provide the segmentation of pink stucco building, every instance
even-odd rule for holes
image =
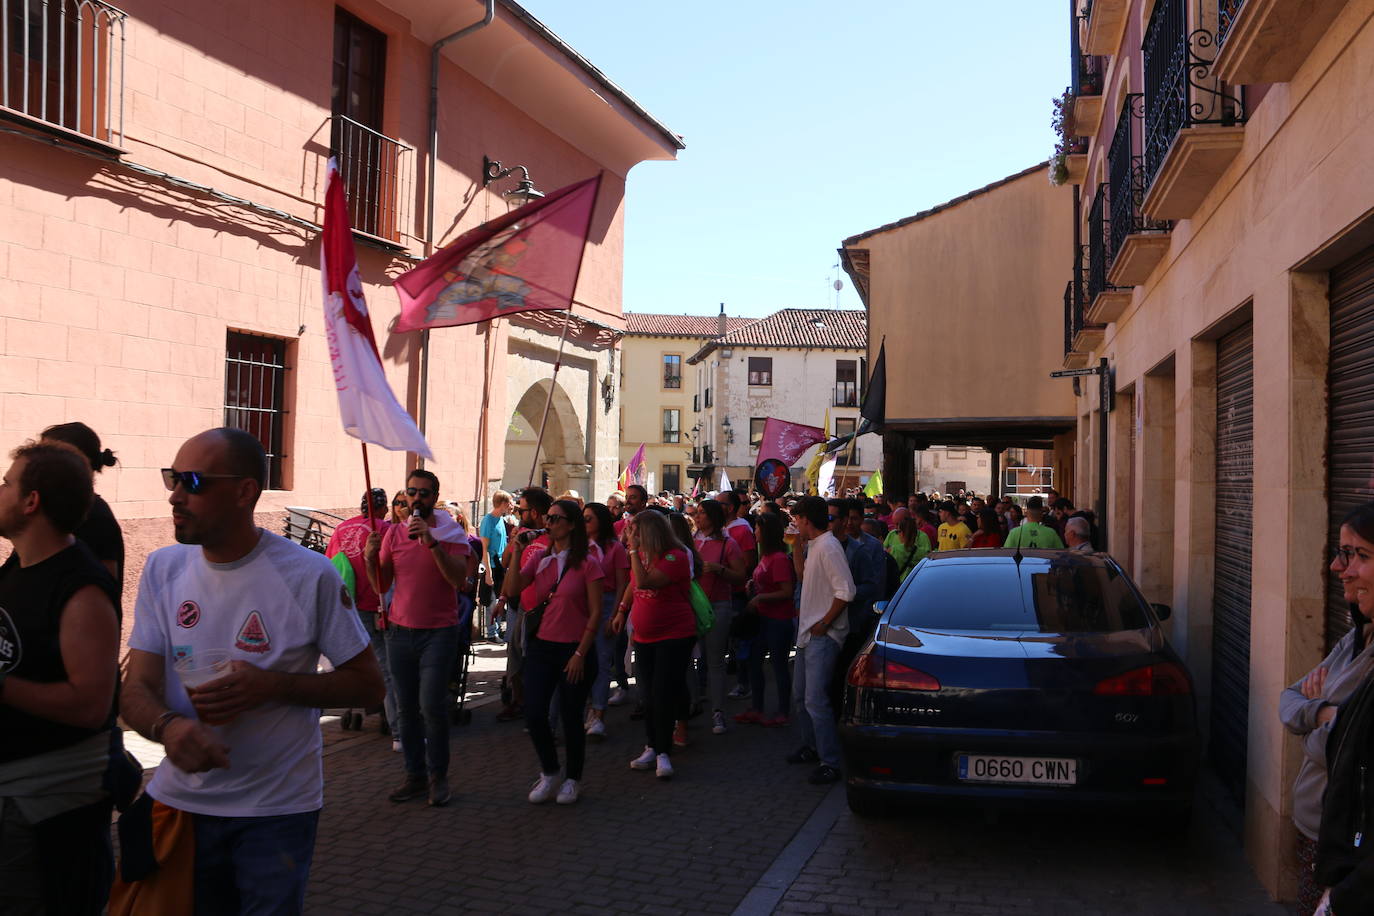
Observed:
[[[480,500],[503,478],[504,448],[513,413],[543,410],[562,322],[545,314],[431,333],[426,361],[421,334],[387,335],[398,306],[390,281],[436,247],[507,208],[507,193],[525,176],[546,192],[594,174],[604,175],[540,466],[550,486],[605,491],[618,473],[615,349],[620,335],[625,176],[640,161],[673,158],[683,141],[515,2],[408,0],[282,0],[274,3],[132,0],[119,10],[95,0],[55,0],[50,4],[6,3],[7,33],[0,116],[0,445],[15,445],[51,423],[82,419],[96,429],[121,459],[98,483],[122,520],[164,519],[166,493],[155,470],[169,464],[179,442],[199,430],[228,423],[253,429],[272,453],[272,487],[261,508],[354,506],[363,487],[358,444],[342,433],[323,334],[317,240],[327,158],[336,154],[348,184],[366,293],[393,388],[425,427],[447,499]],[[375,484],[401,486],[409,456],[371,450]]]

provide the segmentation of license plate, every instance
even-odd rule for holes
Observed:
[[[1069,786],[1076,784],[1077,772],[1077,761],[1073,759],[1011,756],[958,755],[958,778],[962,781],[993,783]]]

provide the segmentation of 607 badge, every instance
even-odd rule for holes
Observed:
[[[0,673],[7,673],[17,668],[22,658],[22,647],[17,628],[6,609],[0,608]]]

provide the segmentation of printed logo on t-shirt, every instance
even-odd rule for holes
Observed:
[[[177,626],[188,629],[197,626],[201,616],[201,610],[197,604],[190,599],[180,604],[177,610],[176,619]]]
[[[4,609],[0,607],[0,673],[7,673],[17,668],[22,658],[22,645],[17,628],[12,619]]]
[[[350,609],[354,608],[353,601],[346,585],[342,585],[340,595],[341,601],[345,608]]]
[[[193,647],[188,645],[173,646],[172,655],[172,662],[174,663],[184,658],[190,657],[193,653]]]
[[[238,632],[235,645],[239,650],[255,653],[264,653],[270,650],[270,639],[262,619],[258,611],[252,610]]]

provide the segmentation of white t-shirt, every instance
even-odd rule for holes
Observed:
[[[165,657],[166,705],[193,719],[196,714],[173,666],[178,657],[218,648],[261,668],[294,673],[314,673],[321,654],[337,665],[349,661],[370,645],[337,571],[326,557],[264,530],[251,553],[229,564],[207,562],[199,545],[173,545],[150,554],[140,581],[130,647]],[[319,709],[270,702],[222,726],[210,727],[229,748],[230,767],[189,775],[164,759],[150,782],[147,792],[168,806],[194,813],[231,817],[270,816],[308,812],[322,808],[322,769]]]

